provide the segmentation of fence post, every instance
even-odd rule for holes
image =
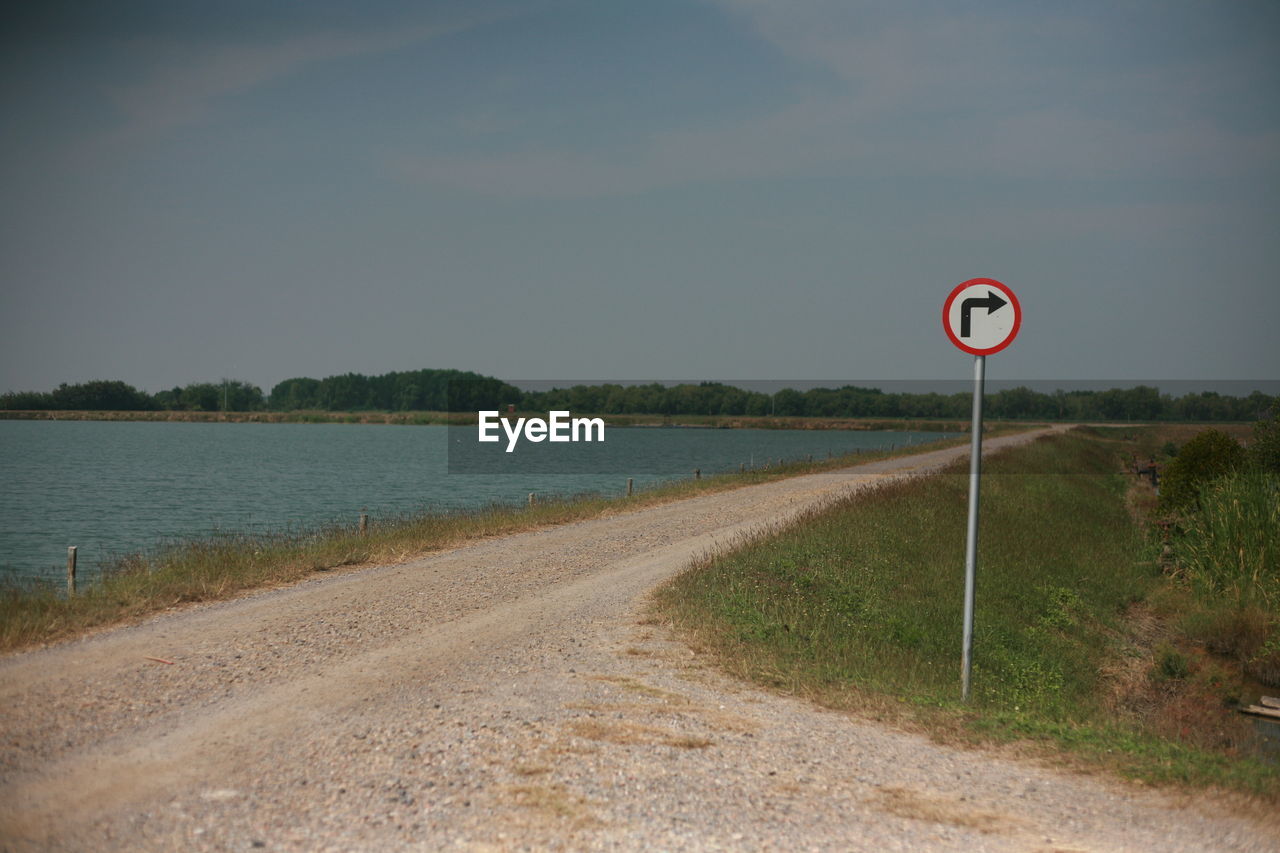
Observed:
[[[700,468],[695,468],[693,474],[694,472],[694,480],[700,480],[701,474]]]
[[[67,590],[69,596],[74,596],[76,592],[76,578],[77,546],[69,546],[67,558]]]
[[[627,481],[626,493],[627,497],[631,497],[633,494],[633,478],[628,478]]]
[[[529,493],[528,498],[528,505],[531,507],[535,505],[536,501],[535,493]]]
[[[362,511],[359,517],[359,534],[363,536],[367,535],[368,523],[368,517],[367,513]]]

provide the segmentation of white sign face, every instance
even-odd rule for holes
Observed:
[[[958,348],[975,355],[988,355],[1004,349],[1018,333],[1021,323],[1021,309],[1016,297],[1008,287],[993,279],[980,278],[967,281],[955,288],[946,301],[943,311],[943,324],[949,338]]]

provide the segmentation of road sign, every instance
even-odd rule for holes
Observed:
[[[982,406],[985,378],[985,356],[1001,351],[1017,336],[1021,323],[1021,307],[1014,293],[1004,284],[990,278],[975,278],[956,286],[945,301],[942,316],[945,333],[957,347],[974,356],[974,386],[971,434],[971,454],[962,645],[962,698],[968,701],[971,687],[974,609],[976,584],[982,429]]]
[[[984,356],[999,352],[1010,344],[1018,333],[1021,323],[1021,307],[1012,290],[1000,282],[989,278],[975,278],[958,285],[951,293],[944,304],[942,319],[945,331],[953,344],[962,350],[976,356]]]

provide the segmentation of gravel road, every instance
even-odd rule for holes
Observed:
[[[954,448],[680,501],[608,518],[482,541],[415,561],[326,577],[220,604],[196,608],[0,661],[0,847],[6,850],[499,850],[542,849],[797,850],[1280,850],[1277,827],[1119,783],[950,747],[741,685],[703,666],[684,645],[640,616],[646,593],[709,548],[878,479],[930,472],[968,451]],[[1024,435],[987,440],[987,452],[1030,438]]]

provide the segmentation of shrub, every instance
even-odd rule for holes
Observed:
[[[1177,457],[1169,463],[1161,480],[1161,507],[1169,511],[1174,511],[1192,508],[1202,487],[1239,467],[1244,459],[1244,451],[1240,444],[1228,435],[1218,430],[1206,430],[1188,441],[1180,450]]]
[[[1190,672],[1190,665],[1185,655],[1169,644],[1162,644],[1156,651],[1154,673],[1156,679],[1161,681],[1186,679]]]
[[[1247,452],[1248,461],[1251,465],[1273,473],[1280,473],[1280,411],[1267,419],[1256,422],[1253,428],[1253,436]]]

